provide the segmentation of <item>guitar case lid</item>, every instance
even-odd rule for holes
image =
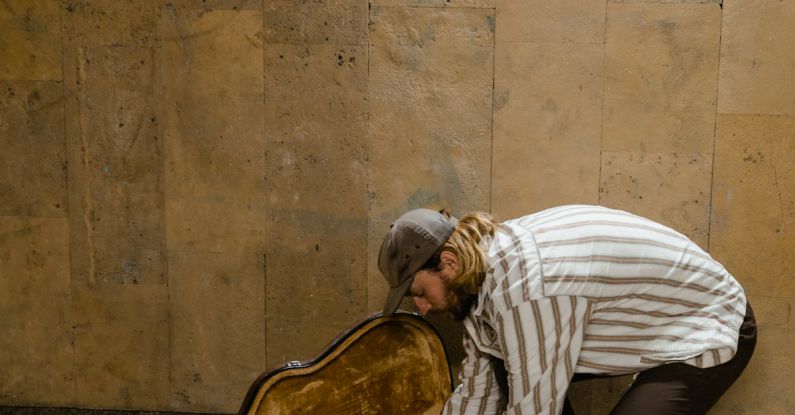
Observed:
[[[418,314],[399,312],[386,318],[379,312],[342,333],[314,360],[288,362],[273,370],[264,373],[251,385],[238,415],[334,414],[439,414],[452,391],[452,378],[444,347],[436,330]]]

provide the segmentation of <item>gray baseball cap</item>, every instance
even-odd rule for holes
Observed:
[[[381,272],[389,284],[390,288],[383,311],[384,315],[390,315],[394,313],[409,290],[415,273],[440,249],[453,232],[457,219],[429,209],[415,209],[406,213],[392,223],[384,239],[379,252],[378,265]]]

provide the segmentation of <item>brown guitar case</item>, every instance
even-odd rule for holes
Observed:
[[[418,314],[400,312],[386,318],[379,313],[356,325],[339,336],[315,360],[289,362],[276,369],[264,373],[251,385],[238,415],[337,414],[409,415],[422,414],[440,414],[452,390],[452,378],[444,347],[436,330]]]

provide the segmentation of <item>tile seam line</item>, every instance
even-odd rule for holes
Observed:
[[[609,11],[609,2],[605,6],[605,17],[603,27],[603,42],[601,43],[603,48],[602,59],[601,90],[601,98],[600,109],[601,115],[600,119],[599,154],[598,166],[597,167],[598,171],[596,179],[597,205],[602,205],[602,163],[603,155],[606,151],[604,150],[605,112],[605,102],[607,78],[607,43],[608,37],[607,26]]]
[[[638,148],[633,150],[602,150],[601,153],[624,154],[654,154],[677,155],[712,155],[712,152],[686,151],[640,151]]]
[[[472,6],[434,6],[412,5],[396,5],[392,4],[384,5],[373,4],[373,7],[384,9],[424,9],[457,10],[496,10],[496,6],[486,6],[482,7]]]
[[[224,251],[202,250],[180,249],[166,249],[166,255],[175,254],[206,254],[219,255],[242,256],[258,256],[264,253],[261,251]]]
[[[368,47],[371,45],[368,43],[353,43],[339,42],[325,41],[323,42],[305,42],[301,43],[297,42],[263,42],[263,50],[265,46],[290,46],[294,47],[317,46],[331,46],[336,47],[340,46],[351,47]],[[263,69],[263,75],[264,73],[264,67]],[[264,28],[264,21],[263,26]]]
[[[712,241],[713,243],[711,228],[714,210],[715,190],[715,173],[716,157],[715,153],[718,139],[717,133],[719,100],[720,90],[720,75],[721,55],[723,36],[722,30],[723,28],[723,16],[724,10],[722,6],[719,9],[720,23],[717,50],[717,60],[715,74],[715,112],[712,135],[713,140],[712,145],[711,163],[710,170],[710,194],[707,218],[707,241],[706,243],[707,251],[711,251]]]
[[[66,397],[73,405],[77,405],[78,382],[76,358],[76,344],[73,326],[75,322],[72,310],[74,306],[72,269],[73,260],[72,255],[72,246],[70,188],[69,166],[70,158],[70,147],[67,118],[66,60],[64,35],[66,26],[65,21],[65,11],[63,7],[59,7],[59,11],[58,15],[60,30],[61,84],[62,95],[61,104],[63,119],[64,160],[66,163],[66,167],[64,176],[66,192],[65,209],[68,235],[67,248],[69,263],[68,281],[69,285],[69,299],[68,303],[70,308],[68,317],[66,320],[69,333],[72,356],[72,362],[71,385],[72,389],[71,397]]]
[[[86,122],[83,110],[80,105],[75,105],[76,132],[75,133],[76,139],[80,140],[81,152],[77,165],[85,176],[84,190],[85,194],[80,197],[85,206],[82,214],[80,226],[85,228],[86,244],[89,252],[88,259],[88,275],[87,280],[93,283],[96,279],[96,261],[94,233],[91,228],[90,212],[94,211],[94,200],[92,196],[95,178],[90,173],[89,164],[89,147],[85,132],[86,131],[85,122]],[[79,103],[81,93],[85,85],[81,85],[80,80],[85,81],[85,62],[85,56],[87,48],[83,46],[76,45],[74,53],[77,60],[75,67],[75,76],[77,83],[75,94],[75,100]]]
[[[269,328],[268,309],[268,300],[267,260],[268,248],[268,244],[266,243],[261,254],[263,259],[263,314],[262,318],[263,330],[263,358],[266,365],[269,363],[268,335]],[[266,58],[267,51],[266,48],[269,45],[280,45],[275,43],[268,43],[263,40],[261,48],[262,54],[261,61],[262,67],[261,80],[263,89],[262,94],[262,112],[267,115]],[[265,13],[267,0],[260,1],[260,13],[262,33],[266,33],[266,18]],[[263,116],[263,151],[268,152],[267,129],[268,125],[267,116]],[[263,176],[267,175],[267,156],[263,155]],[[263,230],[264,234],[268,235],[268,221],[266,220],[263,225]],[[265,207],[270,207],[267,203]]]
[[[492,96],[491,103],[491,144],[490,148],[489,189],[489,202],[488,211],[493,214],[493,209],[494,205],[493,201],[494,193],[494,169],[495,135],[494,133],[495,129],[495,110],[496,88],[496,60],[497,44],[496,40],[497,26],[497,19],[496,6],[492,16],[494,31],[492,38],[492,77],[491,92]]]
[[[716,117],[717,115],[740,116],[744,116],[767,117],[791,117],[795,118],[795,113],[791,114],[771,113],[748,113],[736,112],[738,113],[730,112],[716,112]]]
[[[263,358],[266,365],[268,364],[268,359],[267,336],[268,332],[267,328],[268,324],[268,319],[267,315],[268,307],[267,308],[268,302],[268,292],[267,287],[268,287],[267,264],[267,252],[262,253],[263,267],[262,265],[263,277],[263,289],[262,287],[263,300],[262,304],[263,308],[263,327],[262,333],[263,337]]]
[[[366,80],[367,84],[365,96],[367,102],[365,136],[366,149],[364,162],[365,166],[366,217],[365,230],[366,234],[364,244],[364,273],[363,277],[364,297],[364,306],[366,315],[371,308],[369,293],[370,269],[369,271],[370,263],[369,257],[371,238],[370,236],[372,223],[371,217],[372,207],[371,197],[370,154],[372,141],[371,130],[370,96],[371,90],[370,79],[371,81],[371,46],[372,4],[368,2],[367,17],[367,39],[366,46],[367,61]]]
[[[54,216],[32,215],[0,215],[0,219],[5,218],[17,218],[40,219],[60,219],[69,220],[69,216]],[[68,182],[67,184],[67,196],[68,194]],[[67,205],[67,211],[68,209],[68,199],[66,203]]]
[[[175,336],[174,305],[172,299],[172,284],[170,272],[169,249],[168,250],[169,238],[168,203],[168,149],[166,140],[165,127],[166,123],[160,122],[155,125],[161,159],[161,183],[162,209],[160,213],[162,224],[162,241],[164,254],[163,267],[166,296],[166,304],[168,339],[168,349],[167,390],[164,394],[166,402],[170,401],[175,388],[174,358]],[[150,84],[152,88],[151,94],[158,117],[162,115],[163,101],[165,95],[159,85],[154,85],[160,80],[158,75],[162,72],[160,62],[158,62],[158,54],[163,52],[162,48],[164,41],[162,35],[162,16],[158,16],[161,20],[157,28],[157,36],[153,41],[154,46],[151,50],[152,58],[156,66],[153,70],[153,80]],[[168,403],[164,406],[169,407]]]
[[[521,40],[496,40],[495,38],[495,43],[518,44],[550,45],[604,45],[607,41],[593,42],[580,42],[558,41],[543,41]]]
[[[6,78],[0,79],[0,82],[45,82],[64,83],[63,76],[62,79],[34,79],[12,78]],[[64,71],[64,66],[63,62],[62,63],[61,67]],[[62,56],[62,61],[63,61],[63,54]]]
[[[709,1],[710,0],[700,1],[637,1],[618,1],[608,0],[609,4],[648,4],[652,4],[657,5],[662,4],[685,5],[705,5],[714,4],[721,5],[722,2],[717,0]]]
[[[761,298],[770,299],[778,299],[791,300],[795,300],[795,296],[779,296],[759,295],[751,295],[755,298],[763,299]]]

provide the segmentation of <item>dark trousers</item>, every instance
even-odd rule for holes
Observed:
[[[643,415],[684,414],[693,415],[706,413],[742,373],[751,358],[756,344],[757,330],[753,312],[749,303],[740,333],[737,353],[732,360],[723,364],[705,369],[681,363],[666,364],[641,372],[611,412],[611,415]],[[574,412],[567,398],[562,414],[573,415]],[[572,382],[594,378],[594,375],[575,375]]]

